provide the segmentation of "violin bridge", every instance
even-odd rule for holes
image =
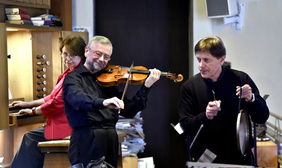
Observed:
[[[105,70],[102,70],[106,73],[112,73],[113,72],[113,68]]]
[[[124,78],[129,78],[129,74],[124,74],[124,76],[123,74]]]

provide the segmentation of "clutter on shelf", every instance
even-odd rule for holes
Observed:
[[[28,11],[24,8],[20,8],[14,7],[16,8],[5,8],[5,12],[6,18],[5,22],[11,24],[16,24],[31,25],[35,26],[54,27],[62,27],[62,23],[59,19],[52,15],[48,14],[44,14],[37,16],[31,17],[28,13]]]
[[[121,132],[125,132],[126,134],[125,141],[121,143],[122,151],[122,157],[133,156],[137,156],[138,153],[141,152],[140,153],[144,152],[145,146],[146,145],[145,140],[145,136],[143,132],[142,123],[143,125],[143,120],[140,115],[142,113],[140,112],[139,111],[135,117],[131,119],[120,117],[120,118],[116,125],[116,130]]]

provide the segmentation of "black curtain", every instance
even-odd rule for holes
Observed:
[[[109,38],[114,45],[112,58],[110,64],[126,66],[130,66],[133,61],[135,66],[144,66],[149,69],[156,68],[164,72],[181,73],[186,81],[188,75],[188,17],[189,1],[185,0],[112,0],[96,0],[94,6],[95,20],[95,35],[103,35]],[[170,124],[178,122],[177,106],[179,93],[180,88],[183,82],[176,83],[163,77],[152,87],[146,109],[142,111],[143,122],[143,128],[145,135],[146,144],[144,153],[140,153],[138,157],[153,157],[156,168],[163,168],[170,167],[178,168],[185,167],[186,155],[186,144],[183,136],[177,134]],[[140,87],[135,85],[129,85],[127,92],[128,97],[133,96]]]

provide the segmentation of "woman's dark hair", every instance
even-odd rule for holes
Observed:
[[[68,35],[67,37],[63,39],[64,40],[60,43],[60,47],[59,47],[61,54],[62,52],[63,47],[65,47],[70,54],[81,57],[81,58],[84,62],[85,58],[85,56],[84,56],[86,44],[82,37],[77,35]]]

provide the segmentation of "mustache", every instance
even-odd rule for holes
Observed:
[[[93,72],[102,70],[105,66],[105,63],[98,60],[94,60],[90,61],[86,61],[87,67]]]

